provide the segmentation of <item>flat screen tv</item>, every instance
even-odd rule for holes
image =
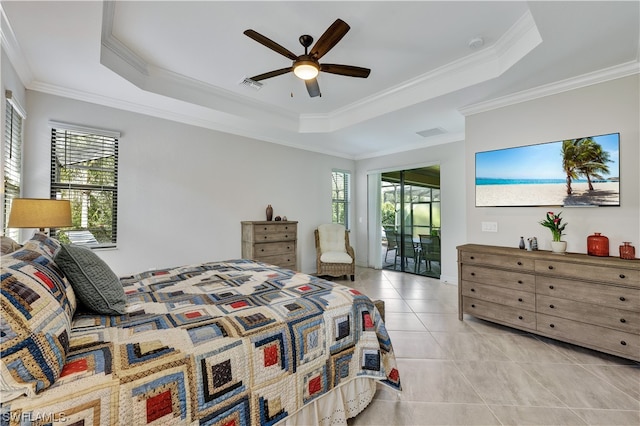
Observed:
[[[620,174],[619,157],[620,137],[619,133],[608,134],[481,152],[475,153],[475,207],[540,206],[620,206]]]

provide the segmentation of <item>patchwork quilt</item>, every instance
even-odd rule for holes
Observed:
[[[0,424],[48,424],[55,423],[91,425],[193,424],[212,425],[269,425],[277,423],[333,389],[355,378],[372,378],[400,391],[401,384],[391,342],[379,313],[370,299],[356,290],[315,277],[249,260],[232,260],[151,271],[121,279],[128,300],[126,316],[107,316],[76,312],[71,326],[68,354],[59,378],[47,389],[31,397],[22,397],[3,404],[0,413]]]

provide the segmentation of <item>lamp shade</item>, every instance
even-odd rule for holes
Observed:
[[[72,225],[70,201],[66,200],[23,198],[12,199],[10,212],[7,227],[12,228],[50,228],[67,227]]]

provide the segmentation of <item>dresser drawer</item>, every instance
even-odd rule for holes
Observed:
[[[640,312],[635,312],[612,308],[608,308],[599,304],[584,303],[571,300],[551,297],[538,294],[536,297],[536,312],[578,321],[585,323],[596,324],[626,332],[640,334]]]
[[[530,292],[523,291],[472,282],[462,280],[462,294],[473,298],[500,304],[533,311],[535,310],[535,294]]]
[[[284,255],[264,256],[257,256],[253,259],[255,260],[269,264],[278,266],[283,268],[295,270],[296,266],[296,258],[293,254],[289,255],[283,254]]]
[[[268,242],[273,241],[288,241],[295,240],[297,232],[296,228],[297,228],[296,224],[289,224],[285,225],[258,225],[254,227],[254,241],[259,242],[264,241]]]
[[[460,261],[464,264],[481,264],[525,271],[533,271],[535,267],[534,264],[534,260],[526,257],[527,256],[508,256],[493,254],[488,254],[476,252],[470,252],[462,251],[460,254]]]
[[[540,275],[536,277],[536,293],[553,297],[600,305],[611,308],[621,309],[629,311],[640,312],[640,289],[636,289],[603,284],[598,284],[566,279],[548,277]]]
[[[636,287],[640,289],[640,271],[613,267],[598,266],[567,262],[548,260],[535,260],[535,272],[541,274],[562,277],[569,277],[591,281],[597,281]]]
[[[531,292],[535,292],[535,275],[531,274],[512,271],[507,271],[470,264],[462,264],[462,280],[475,282]]]
[[[282,241],[284,242],[262,243],[256,243],[254,246],[254,256],[260,257],[269,256],[280,254],[295,254],[296,250],[296,245],[295,241]]]
[[[586,346],[602,350],[636,360],[640,360],[640,335],[614,330],[607,328],[543,314],[540,313],[536,315],[537,319],[537,329],[540,333],[572,343],[583,344]]]
[[[463,310],[464,312],[477,317],[498,322],[518,328],[523,329],[536,330],[536,320],[534,312],[526,310],[480,300],[472,297],[463,296]]]

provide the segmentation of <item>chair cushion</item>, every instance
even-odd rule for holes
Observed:
[[[346,253],[345,236],[345,227],[340,224],[323,224],[318,226],[320,249],[321,253],[332,252],[341,252]]]
[[[32,396],[49,387],[59,378],[68,353],[71,319],[75,310],[75,297],[72,289],[48,254],[57,243],[47,238],[38,238],[33,243],[24,245],[40,249],[45,248],[44,253],[24,248],[2,257],[0,302],[2,307],[0,350],[2,355],[0,363],[0,399],[5,402],[23,395]]]
[[[119,315],[125,313],[126,298],[122,284],[117,276],[104,261],[97,256],[91,249],[81,246],[64,244],[56,256],[55,261],[66,275],[78,298],[85,307],[97,313],[112,315]]]
[[[326,263],[339,263],[350,264],[354,261],[349,254],[345,252],[323,252],[320,258],[321,262]]]

